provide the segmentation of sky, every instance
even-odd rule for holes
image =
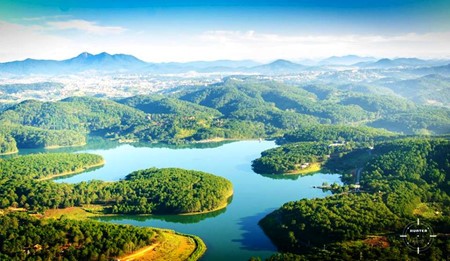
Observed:
[[[383,58],[410,57],[445,59],[450,58],[450,0],[299,0],[295,1],[277,0],[213,0],[209,1],[155,0],[45,0],[0,0],[0,62],[22,60],[27,58],[60,60],[70,58],[86,51],[94,54],[102,52],[131,54],[147,62],[182,62],[204,60],[252,60],[264,62],[280,59],[299,61],[309,59],[320,59],[332,56],[355,55]]]

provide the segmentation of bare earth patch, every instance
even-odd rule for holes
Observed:
[[[128,255],[119,258],[119,260],[124,261],[138,260],[143,261],[155,261],[178,260],[188,260],[197,247],[195,241],[190,237],[179,235],[172,231],[159,231],[158,238],[156,243],[150,246],[148,246]]]
[[[366,238],[363,242],[368,245],[372,247],[377,247],[386,248],[390,246],[390,245],[386,237],[384,236],[368,236],[370,237]]]

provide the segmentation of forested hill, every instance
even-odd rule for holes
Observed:
[[[0,115],[0,121],[28,126],[38,127],[43,129],[56,130],[74,130],[86,132],[91,131],[125,130],[134,125],[139,124],[145,120],[145,113],[109,100],[98,99],[89,97],[74,97],[67,98],[58,102],[42,102],[33,100],[25,101],[9,108]]]
[[[118,102],[137,109],[149,114],[171,114],[181,116],[214,117],[220,117],[221,113],[214,109],[189,102],[173,98],[166,97],[162,95],[140,95],[132,97],[123,99],[118,101]]]
[[[441,260],[450,254],[444,244],[448,243],[450,204],[449,183],[450,167],[448,160],[450,156],[450,141],[445,139],[408,138],[384,142],[376,145],[364,162],[360,162],[363,170],[361,176],[361,191],[356,193],[348,186],[356,181],[353,175],[344,175],[345,186],[337,190],[337,195],[321,199],[305,199],[294,202],[289,202],[260,221],[261,225],[266,233],[281,250],[301,255],[287,254],[273,257],[273,260],[283,260],[289,257],[301,260],[332,260],[341,258],[345,260],[363,259],[368,260],[390,260],[394,259],[411,260]],[[425,255],[417,256],[416,252],[408,251],[398,235],[408,223],[418,218],[434,227],[437,237],[434,243]],[[361,154],[349,154],[340,160],[354,160]],[[373,240],[380,242],[381,246],[373,245]]]
[[[293,86],[271,81],[248,79],[239,79],[228,78],[222,83],[209,86],[196,91],[191,91],[177,95],[180,99],[185,100],[216,109],[228,117],[262,122],[269,126],[286,129],[295,128],[314,123],[369,125],[410,134],[417,133],[448,133],[450,129],[450,110],[446,108],[416,105],[407,100],[388,93],[383,95],[364,91],[360,92],[353,89],[340,86],[327,86],[317,85]]]
[[[56,183],[47,179],[60,175],[79,172],[91,167],[102,165],[103,161],[101,156],[90,154],[53,153],[49,154],[35,154],[0,160],[0,208],[20,207],[33,211],[40,211],[50,208],[63,208],[94,203],[101,204],[107,207],[109,213],[149,214],[153,213],[168,214],[191,213],[209,211],[226,207],[229,198],[233,193],[232,183],[227,179],[203,172],[173,168],[159,169],[154,168],[137,171],[127,175],[125,179],[115,182],[90,181],[76,184]]]
[[[39,219],[30,216],[26,213],[14,213],[6,215],[0,215],[0,225],[2,228],[0,231],[0,260],[115,260],[119,257],[132,252],[156,242],[158,232],[153,229],[103,223],[92,221],[82,221],[66,219],[52,220],[54,219]]]
[[[310,84],[306,86],[288,85],[277,82],[252,78],[234,78],[230,77],[220,83],[184,90],[164,96],[157,95],[137,96],[116,101],[87,97],[73,97],[55,102],[45,102],[30,100],[12,106],[0,113],[0,133],[3,137],[0,141],[0,153],[14,152],[15,148],[11,137],[15,140],[17,148],[34,147],[68,146],[84,144],[85,140],[83,136],[89,134],[117,140],[178,143],[215,138],[239,139],[276,137],[295,130],[323,124],[336,124],[358,126],[370,126],[408,134],[439,134],[450,133],[450,109],[443,107],[437,107],[414,104],[404,99],[395,96],[356,92],[351,88],[322,86]]]

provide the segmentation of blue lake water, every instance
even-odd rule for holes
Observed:
[[[97,220],[108,222],[172,229],[184,233],[193,234],[201,237],[206,244],[208,249],[202,260],[248,260],[251,256],[267,257],[276,252],[276,249],[257,224],[260,219],[286,202],[306,198],[324,197],[331,194],[311,187],[326,182],[330,184],[334,182],[340,183],[339,175],[317,173],[310,176],[291,176],[276,178],[260,175],[253,172],[251,168],[251,161],[259,157],[262,151],[276,146],[273,141],[241,141],[218,145],[198,145],[194,147],[149,147],[125,144],[121,145],[88,148],[77,152],[87,152],[102,155],[107,163],[103,167],[73,176],[56,180],[56,182],[68,182],[72,183],[94,179],[109,181],[117,181],[132,171],[152,167],[176,167],[199,170],[225,177],[233,183],[234,189],[234,195],[231,202],[226,209],[206,214],[186,216],[134,216],[102,217]]]

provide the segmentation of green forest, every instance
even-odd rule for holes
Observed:
[[[263,152],[252,163],[253,170],[260,174],[275,174],[294,173],[307,163],[319,163],[325,171],[342,174],[343,185],[330,186],[334,195],[324,198],[288,202],[261,220],[259,224],[281,252],[268,260],[372,260],[376,259],[443,260],[450,255],[448,238],[450,223],[450,143],[448,137],[439,135],[450,133],[450,108],[443,106],[429,106],[424,98],[401,85],[384,87],[401,92],[408,99],[361,84],[283,83],[262,78],[241,76],[225,78],[219,83],[178,89],[172,93],[141,95],[116,100],[90,97],[71,97],[56,101],[27,100],[16,104],[0,105],[0,154],[11,154],[27,148],[53,148],[85,145],[92,137],[122,142],[138,142],[134,146],[144,146],[150,143],[189,144],[211,139],[275,139],[280,146]],[[93,204],[102,206],[105,214],[167,214],[200,213],[223,208],[229,202],[234,190],[230,181],[205,172],[172,168],[160,169],[152,168],[133,172],[118,182],[89,181],[73,184],[52,182],[51,177],[80,171],[104,164],[101,156],[89,154],[51,153],[0,158],[0,209],[22,208],[29,213],[40,213],[46,210]],[[109,260],[151,243],[155,234],[153,230],[68,220],[40,220],[20,213],[6,214],[0,213],[0,259],[22,260],[26,259]],[[427,256],[414,256],[404,248],[398,236],[405,224],[418,217],[441,231]],[[360,190],[355,190],[356,176],[360,172]],[[421,93],[426,93],[426,84],[417,81]],[[11,86],[10,92],[27,86]],[[106,237],[114,235],[114,243]]]
[[[51,153],[53,154],[38,154],[16,157],[9,159],[0,160],[0,186],[0,208],[15,207],[20,207],[33,211],[41,211],[51,208],[64,208],[94,203],[104,205],[108,213],[137,214],[163,213],[168,214],[191,213],[209,211],[226,206],[228,200],[233,192],[231,182],[221,177],[198,171],[186,170],[173,168],[159,169],[153,168],[134,172],[128,175],[122,180],[115,182],[91,181],[74,184],[56,183],[44,178],[66,173],[80,172],[91,166],[96,166],[103,163],[102,156],[87,154]]]
[[[0,215],[0,255],[0,260],[112,260],[123,255],[134,251],[155,242],[158,231],[148,228],[109,224],[93,221],[80,221],[63,218],[58,220],[50,219],[40,219],[32,217],[25,213],[12,213],[10,214]]]
[[[16,180],[29,179],[39,179],[65,173],[71,173],[83,171],[87,168],[100,165],[104,162],[102,157],[98,155],[83,153],[76,153],[72,154],[64,153],[47,153],[45,154],[41,153],[15,157],[3,160],[0,159],[0,176],[2,180],[12,179]]]
[[[15,151],[11,136],[16,142],[17,149],[81,145],[86,142],[86,135],[93,135],[116,140],[172,143],[177,144],[215,138],[236,139],[279,138],[279,142],[336,140],[340,138],[362,142],[379,139],[393,134],[380,128],[405,134],[441,134],[450,132],[450,110],[444,107],[440,107],[415,104],[397,97],[369,93],[364,95],[355,89],[338,86],[334,88],[317,85],[300,86],[250,78],[243,80],[225,78],[223,82],[208,86],[196,87],[163,96],[158,94],[136,96],[115,101],[91,97],[71,97],[55,102],[47,102],[28,100],[8,107],[0,113],[0,134],[6,138],[0,139],[1,154]]]
[[[112,208],[112,213],[170,213],[174,214],[183,213],[193,213],[197,212],[210,211],[226,205],[228,199],[232,194],[232,184],[224,178],[212,175],[204,172],[174,168],[170,168],[160,169],[152,168],[134,172],[126,176],[124,181],[116,182],[105,188],[105,193],[118,197]]]
[[[308,164],[318,162],[328,167],[327,162],[334,159],[343,157],[344,155],[357,149],[369,148],[373,147],[376,142],[395,138],[400,135],[385,130],[368,127],[355,127],[339,125],[313,125],[302,127],[294,131],[287,132],[275,141],[282,146],[262,152],[260,158],[256,159],[252,162],[252,168],[256,173],[265,174],[281,174],[290,173],[300,169],[302,164]]]
[[[367,259],[385,259],[402,257],[413,260],[442,260],[449,255],[445,234],[449,232],[450,222],[450,190],[448,182],[450,173],[450,143],[448,139],[430,138],[402,138],[377,144],[372,152],[372,157],[365,162],[361,176],[361,191],[356,193],[352,189],[338,190],[336,195],[321,199],[302,200],[287,203],[261,220],[260,225],[280,250],[287,253],[274,256],[269,260],[278,260],[290,256],[295,260],[332,260],[340,255],[345,260],[353,260],[359,252]],[[431,255],[418,257],[404,250],[404,246],[397,237],[405,225],[418,217],[442,231],[431,249]],[[387,248],[372,248],[367,242],[369,237],[381,237],[391,246]],[[354,183],[354,176],[344,174],[345,187]]]
[[[346,152],[351,150],[352,146],[350,143],[344,144],[339,144],[339,146],[330,146],[329,143],[319,142],[298,142],[287,144],[262,152],[260,157],[252,162],[252,168],[256,173],[265,174],[281,174],[291,172],[299,169],[302,164],[306,164],[318,162],[324,162],[333,154]]]

